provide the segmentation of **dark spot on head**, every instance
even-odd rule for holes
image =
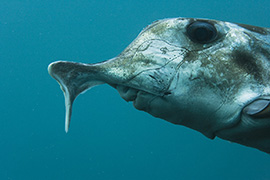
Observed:
[[[162,54],[166,54],[168,50],[167,47],[161,47],[160,50],[162,53]]]
[[[172,93],[168,91],[167,91],[163,94],[166,95],[170,95]]]
[[[267,28],[265,28],[254,26],[244,24],[240,24],[236,23],[237,25],[246,29],[250,31],[264,35],[268,35],[270,33],[265,29]]]
[[[245,52],[241,51],[234,51],[232,54],[233,62],[235,62],[238,67],[247,73],[254,76],[255,79],[259,81],[263,79],[262,78],[260,72],[260,67],[259,69],[257,62],[256,64],[256,60],[252,54],[250,53]]]
[[[149,75],[151,78],[156,80],[156,78],[154,76],[150,75]]]

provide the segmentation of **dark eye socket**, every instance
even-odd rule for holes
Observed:
[[[217,31],[214,25],[211,24],[203,21],[198,21],[191,23],[187,28],[187,34],[190,39],[194,42],[201,43],[199,44],[204,44],[209,43],[215,40],[217,36]]]

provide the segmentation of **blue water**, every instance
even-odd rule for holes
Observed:
[[[47,74],[47,67],[50,62],[57,60],[68,60],[89,63],[99,62],[116,56],[134,39],[143,28],[154,20],[171,17],[202,17],[249,24],[270,27],[269,16],[270,1],[240,0],[223,1],[211,0],[200,1],[196,0],[152,0],[146,1],[116,0],[108,1],[102,0],[74,1],[60,0],[56,1],[28,0],[23,1],[15,0],[0,0],[0,7],[0,103],[0,179],[18,180],[55,179],[75,180],[79,179],[106,180],[142,180],[147,179],[164,180],[187,179],[270,179],[270,156],[257,150],[224,141],[219,139],[209,140],[199,133],[181,126],[176,126],[134,109],[131,103],[127,103],[121,99],[116,90],[106,85],[97,87],[78,97],[75,101],[70,131],[67,135],[64,131],[64,99],[58,84]]]

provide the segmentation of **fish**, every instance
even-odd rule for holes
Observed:
[[[126,101],[131,101],[136,109],[146,112],[154,117],[165,120],[173,124],[184,126],[199,132],[211,140],[217,137],[225,140],[270,153],[270,28],[266,28],[236,23],[200,18],[184,18],[180,17],[158,20],[147,26],[139,34],[118,56],[108,60],[93,64],[64,61],[58,61],[51,63],[48,67],[48,72],[59,84],[64,94],[66,111],[65,118],[65,131],[68,132],[71,118],[73,102],[78,95],[98,85],[107,84],[116,89],[122,98]]]

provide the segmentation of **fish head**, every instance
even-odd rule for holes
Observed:
[[[267,29],[213,20],[188,18],[174,18],[157,21],[146,27],[130,45],[120,54],[116,57],[100,63],[92,64],[86,64],[61,61],[55,62],[49,65],[49,74],[59,82],[65,95],[67,112],[66,117],[66,131],[69,125],[72,105],[75,98],[82,92],[98,84],[107,83],[116,89],[122,98],[128,101],[132,101],[135,108],[172,123],[186,126],[200,132],[211,139],[217,136],[228,140],[237,141],[234,137],[240,134],[249,133],[244,125],[239,127],[244,117],[249,122],[259,113],[267,108],[269,100],[262,102],[257,99],[270,95],[269,78],[270,63],[269,58],[269,44],[264,43],[269,33]],[[257,104],[262,104],[257,113],[253,113],[255,100]]]

